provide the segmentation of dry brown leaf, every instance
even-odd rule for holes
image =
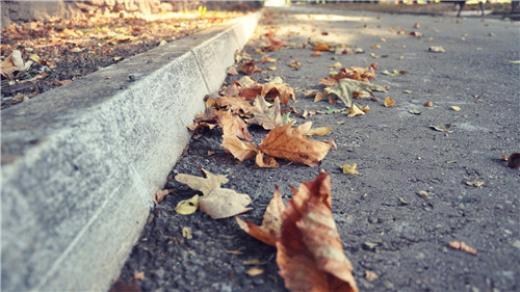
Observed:
[[[278,187],[276,187],[271,200],[266,209],[261,226],[256,225],[250,222],[245,221],[237,217],[236,220],[240,228],[253,237],[271,246],[276,246],[276,241],[280,239],[282,220],[282,215],[285,209],[285,207]]]
[[[239,74],[235,66],[232,66],[228,68],[226,72],[228,74],[226,75],[235,76]]]
[[[263,55],[260,60],[261,63],[273,63],[277,62],[277,59],[269,56],[267,55]]]
[[[141,281],[145,279],[145,273],[143,272],[134,272],[133,277],[133,279],[137,281]]]
[[[239,97],[227,96],[223,96],[216,98],[208,98],[206,102],[206,107],[209,108],[213,107],[218,108],[222,108],[231,110],[231,112],[238,114],[248,114],[252,113],[255,109],[248,101],[243,99]]]
[[[256,66],[255,62],[252,60],[245,60],[238,64],[238,72],[242,73],[243,74],[250,75],[257,72],[261,72],[261,70],[260,68]]]
[[[302,64],[302,63],[295,59],[292,59],[288,64],[289,67],[295,70],[299,70],[301,68]]]
[[[263,168],[277,168],[280,166],[279,165],[275,158],[265,155],[260,151],[258,151],[255,158],[255,162],[258,167]]]
[[[302,133],[297,128],[293,128],[291,124],[277,127],[270,131],[258,147],[260,151],[273,157],[281,158],[311,166],[317,165],[327,154],[330,149],[331,145],[324,142],[309,139]]]
[[[330,48],[329,44],[322,42],[316,42],[313,47],[313,51],[326,52],[330,50]]]
[[[293,196],[282,216],[281,239],[276,243],[277,251],[276,261],[280,270],[280,274],[284,280],[286,288],[292,291],[359,291],[352,274],[352,265],[343,252],[343,245],[336,228],[332,213],[331,199],[330,178],[328,174],[322,172],[315,180],[303,183],[298,189],[293,189]]]
[[[255,156],[256,152],[257,152],[257,148],[255,144],[251,142],[246,142],[241,140],[233,135],[223,135],[223,140],[221,146],[227,151],[231,153],[234,157],[240,161],[248,160]]]
[[[13,77],[13,73],[19,71],[23,71],[27,69],[28,69],[28,67],[24,62],[22,58],[22,54],[21,51],[17,50],[13,50],[13,51],[1,64],[1,68],[0,66],[1,71],[0,74],[10,79],[14,78]],[[33,61],[29,61],[28,63],[30,67],[31,62]]]
[[[161,203],[163,201],[165,197],[171,193],[171,190],[167,189],[161,189],[156,192],[154,196],[154,202],[157,204]]]
[[[291,100],[295,100],[295,96],[294,89],[287,84],[282,81],[284,80],[280,77],[274,77],[270,82],[263,84],[260,95],[264,97],[268,100],[275,100],[279,96],[281,104],[287,104]]]
[[[354,104],[348,109],[347,116],[350,117],[354,117],[358,116],[365,115],[365,112],[359,108],[356,104]]]
[[[253,116],[252,118],[247,120],[247,124],[254,124],[262,126],[264,129],[269,130],[284,124],[284,122],[281,113],[280,102],[278,97],[275,98],[273,105],[266,102],[264,98],[260,96],[255,100],[254,111],[252,112]]]
[[[228,111],[217,111],[216,114],[219,126],[223,129],[223,136],[234,136],[248,141],[252,141],[252,136],[247,129],[247,125],[239,116],[235,115]]]
[[[264,35],[266,38],[269,44],[263,47],[262,49],[265,51],[275,51],[285,47],[285,44],[280,40],[275,37],[275,33],[273,31],[269,31]]]
[[[477,250],[474,248],[461,241],[459,241],[455,240],[448,243],[449,247],[454,249],[462,251],[472,255],[477,255]]]
[[[374,272],[369,270],[365,270],[365,279],[370,282],[372,282],[378,279],[380,277]]]
[[[331,133],[332,132],[332,128],[328,127],[324,127],[312,128],[312,121],[309,121],[304,123],[297,127],[298,130],[305,135],[310,136],[325,136]]]
[[[430,100],[426,101],[423,105],[425,107],[432,107],[433,106],[433,102]]]
[[[384,106],[387,107],[394,107],[396,102],[395,101],[392,97],[388,96],[384,98]]]
[[[234,216],[248,211],[252,209],[246,207],[251,203],[251,198],[246,194],[239,193],[231,189],[221,187],[221,185],[229,182],[225,175],[217,175],[203,169],[202,170],[206,177],[206,178],[185,174],[177,174],[174,179],[181,183],[188,185],[190,188],[201,191],[204,195],[199,198],[198,204],[200,209],[214,219],[219,219]]]

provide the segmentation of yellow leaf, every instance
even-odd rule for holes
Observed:
[[[192,198],[180,201],[177,205],[175,210],[177,214],[184,215],[189,215],[195,213],[198,207],[199,201],[199,195],[196,195],[192,197]]]
[[[392,97],[388,96],[386,98],[385,96],[384,102],[384,106],[387,107],[393,107],[395,105],[395,101]]]
[[[245,272],[250,276],[253,277],[258,276],[264,273],[264,270],[260,268],[254,267],[249,269]]]
[[[182,226],[182,236],[187,239],[192,239],[192,231],[190,227],[188,227],[184,226],[183,228]]]
[[[450,106],[450,109],[456,112],[458,112],[462,109],[458,106],[454,105],[455,106]]]
[[[365,112],[359,108],[356,104],[353,104],[351,108],[350,107],[347,113],[347,116],[350,117],[357,117],[355,116],[365,115]]]
[[[353,175],[358,175],[359,173],[357,170],[357,164],[355,163],[350,164],[346,163],[341,166],[342,171],[344,174]]]

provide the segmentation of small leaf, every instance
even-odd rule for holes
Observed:
[[[387,107],[394,107],[396,102],[395,101],[392,97],[388,96],[384,98],[384,106]]]
[[[187,239],[189,240],[192,239],[192,231],[190,227],[188,227],[184,226],[183,228],[182,226],[182,236]]]
[[[454,240],[449,242],[448,246],[453,249],[462,251],[472,255],[477,255],[477,250],[474,248],[461,241]]]
[[[264,273],[264,270],[260,268],[254,267],[249,269],[245,272],[250,276],[253,277],[258,276]]]
[[[449,107],[451,108],[450,109],[456,112],[458,112],[462,109],[458,106],[454,105]]]
[[[177,205],[175,209],[177,214],[184,215],[190,215],[196,212],[198,207],[199,201],[199,195],[196,195],[192,197],[192,198],[180,201]]]
[[[433,102],[430,100],[426,101],[423,105],[425,107],[432,107],[433,106]]]
[[[358,116],[365,115],[365,112],[359,108],[356,104],[353,104],[351,108],[348,110],[347,115],[349,117],[354,117]]]
[[[351,163],[353,164],[345,163],[341,166],[341,167],[343,174],[354,175],[359,175],[359,173],[357,170],[357,163]]]
[[[465,183],[466,185],[471,186],[478,188],[480,188],[484,186],[485,184],[486,183],[482,180],[478,179],[473,179],[475,180],[467,181]]]
[[[446,52],[444,48],[441,46],[433,46],[429,47],[428,51],[434,53],[444,53]]]

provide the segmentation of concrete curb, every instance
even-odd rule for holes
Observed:
[[[2,243],[1,291],[106,291],[118,273],[143,227],[153,203],[153,194],[163,185],[167,175],[182,152],[190,137],[186,129],[196,113],[203,110],[203,98],[206,94],[216,91],[224,80],[226,68],[234,63],[234,51],[242,48],[252,34],[260,17],[260,12],[237,19],[231,23],[154,49],[93,73],[66,86],[46,92],[22,105],[10,108],[2,112]]]

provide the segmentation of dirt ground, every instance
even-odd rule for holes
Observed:
[[[105,17],[69,20],[65,19],[55,19],[10,25],[2,29],[1,57],[3,61],[15,50],[21,51],[24,62],[33,62],[28,70],[23,70],[15,72],[14,76],[2,76],[1,84],[2,104],[3,109],[56,87],[64,85],[83,76],[132,56],[146,51],[164,43],[183,37],[242,14],[231,12],[213,12],[203,16],[191,15],[181,16],[171,19],[149,21],[137,18],[113,18]]]
[[[178,173],[200,174],[200,168],[228,176],[230,182],[225,186],[251,195],[253,210],[241,217],[259,223],[276,184],[280,186],[285,201],[290,197],[289,187],[314,178],[323,169],[332,175],[334,218],[344,243],[344,251],[353,263],[355,276],[361,291],[518,291],[520,287],[520,212],[519,207],[520,171],[506,167],[500,156],[519,151],[520,69],[514,61],[520,59],[518,48],[519,29],[517,24],[506,21],[401,15],[303,7],[294,7],[289,10],[276,11],[264,19],[260,31],[272,30],[293,47],[270,53],[278,60],[274,71],[265,70],[252,75],[253,79],[263,81],[278,75],[296,89],[298,100],[292,105],[299,110],[326,112],[310,118],[316,126],[330,126],[339,149],[330,152],[319,167],[308,167],[283,161],[278,169],[259,169],[252,160],[241,163],[220,148],[220,132],[214,131],[194,136],[184,154],[173,169],[164,188],[174,191],[154,209],[142,234],[122,270],[120,280],[144,291],[285,291],[284,284],[277,271],[274,249],[246,235],[233,219],[213,220],[201,212],[186,216],[175,213],[175,206],[179,201],[190,197],[196,192],[172,179]],[[342,104],[330,105],[325,101],[315,103],[302,95],[305,90],[318,88],[320,78],[326,76],[337,61],[346,66],[366,66],[376,62],[380,68],[374,83],[389,86],[389,93],[376,95],[380,101],[360,100],[358,104],[370,106],[371,110],[364,116],[352,118],[346,116]],[[311,49],[302,47],[310,38],[345,44],[364,49],[365,53],[341,55],[325,52],[319,57],[311,57]],[[477,249],[477,255],[472,255],[447,247],[451,240],[462,241]],[[338,166],[345,162],[357,162],[360,176],[344,175]],[[251,259],[259,260],[263,274],[253,277],[246,274]],[[258,39],[253,39],[245,50],[257,58]],[[397,100],[394,108],[386,108],[381,103],[387,94]],[[381,74],[383,70],[406,70],[406,74],[392,77]],[[256,142],[267,132],[257,128],[250,128]],[[446,53],[430,53],[427,48],[435,45],[444,47]],[[192,228],[193,239],[187,239],[182,236],[182,227]],[[302,63],[301,69],[295,70],[286,65],[295,59]],[[452,132],[439,132],[430,127],[443,124]],[[421,39],[398,32],[421,31]],[[376,280],[364,278],[367,270],[379,275]],[[473,181],[484,181],[483,187],[468,185]],[[427,101],[432,101],[433,107],[422,106]],[[451,110],[455,104],[461,111]],[[303,118],[294,117],[299,124]]]

